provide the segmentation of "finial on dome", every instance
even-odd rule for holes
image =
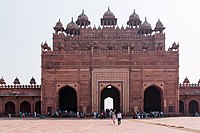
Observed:
[[[110,11],[110,7],[108,5],[108,11]]]
[[[72,18],[72,23],[73,21],[73,16]]]
[[[82,9],[82,14],[84,14],[84,9]]]
[[[145,22],[147,22],[147,18],[145,16]]]
[[[135,8],[133,12],[135,15]]]

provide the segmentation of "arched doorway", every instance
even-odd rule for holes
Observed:
[[[105,103],[105,99],[108,98],[112,98],[113,100],[113,106],[112,106],[114,110],[119,111],[120,111],[120,94],[117,88],[114,87],[110,85],[108,86],[102,90],[101,95],[101,111],[105,111],[106,109],[104,107]]]
[[[31,106],[29,102],[25,101],[21,103],[20,108],[20,112],[25,113],[31,113]]]
[[[65,110],[70,111],[77,112],[77,94],[74,88],[67,86],[65,87],[64,87],[60,90],[59,95],[59,110],[63,111],[67,111]]]
[[[35,111],[37,114],[41,114],[41,101],[37,101],[35,105]]]
[[[8,101],[5,105],[4,115],[5,114],[6,115],[10,114],[15,115],[15,105],[12,101]]]
[[[198,114],[199,110],[199,106],[197,101],[193,100],[189,103],[189,113],[192,114],[196,113],[197,112]]]
[[[104,99],[104,109],[109,109],[107,110],[113,109],[113,98],[109,97],[108,97]]]
[[[179,110],[180,114],[184,114],[184,102],[180,100],[179,103]]]
[[[158,88],[154,86],[151,86],[147,88],[144,93],[144,111],[147,112],[155,111],[159,111],[163,110],[161,108],[161,93]]]

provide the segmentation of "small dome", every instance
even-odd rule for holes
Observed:
[[[16,84],[20,84],[20,82],[18,78],[16,77],[13,83]]]
[[[105,12],[103,16],[103,18],[115,18],[114,14],[111,12],[109,7],[108,6],[108,11]]]
[[[156,26],[154,30],[157,31],[158,31],[162,32],[165,28],[160,20],[159,18],[156,24]]]
[[[140,24],[140,29],[147,30],[151,30],[152,29],[150,23],[147,22],[146,18],[145,16],[145,21],[141,26]]]
[[[4,78],[3,80],[3,76],[0,80],[0,84],[6,84]]]
[[[183,82],[185,84],[191,83],[190,82],[187,77],[186,77]]]
[[[73,22],[73,17],[71,22],[67,24],[67,28],[65,29],[72,30],[78,30],[78,25],[77,24]]]
[[[64,31],[63,25],[60,20],[59,18],[59,20],[56,24],[55,27],[53,27],[57,34],[58,31]]]
[[[32,85],[32,84],[36,84],[36,82],[34,78],[35,77],[32,77],[29,83]]]
[[[135,8],[133,14],[130,15],[129,20],[129,21],[133,21],[131,20],[136,21],[134,20],[140,21],[140,19],[139,15],[135,13]]]
[[[77,20],[80,21],[88,21],[88,19],[87,15],[84,14],[84,10],[83,9],[82,14],[79,15]]]
[[[156,24],[156,27],[159,28],[163,28],[163,24],[162,23],[159,18]]]
[[[59,21],[56,23],[55,28],[63,28],[63,24],[61,22],[59,18]]]
[[[48,47],[48,45],[46,41],[45,42],[43,46],[44,49],[47,49]]]

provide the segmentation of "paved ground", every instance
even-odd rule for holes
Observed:
[[[116,125],[112,124],[112,120],[110,119],[104,119],[106,120],[98,119],[58,119],[48,118],[44,119],[24,118],[23,119],[17,118],[0,118],[0,133],[134,133],[170,133],[187,133],[191,132],[196,133],[200,133],[200,117],[178,117],[174,118],[173,117],[169,118],[146,119],[139,120],[137,119],[123,119],[121,125]]]

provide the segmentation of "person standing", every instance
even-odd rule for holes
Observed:
[[[117,114],[118,125],[122,124],[121,123],[122,115],[119,111]]]
[[[115,123],[116,115],[114,111],[111,112],[113,123],[114,125]]]

